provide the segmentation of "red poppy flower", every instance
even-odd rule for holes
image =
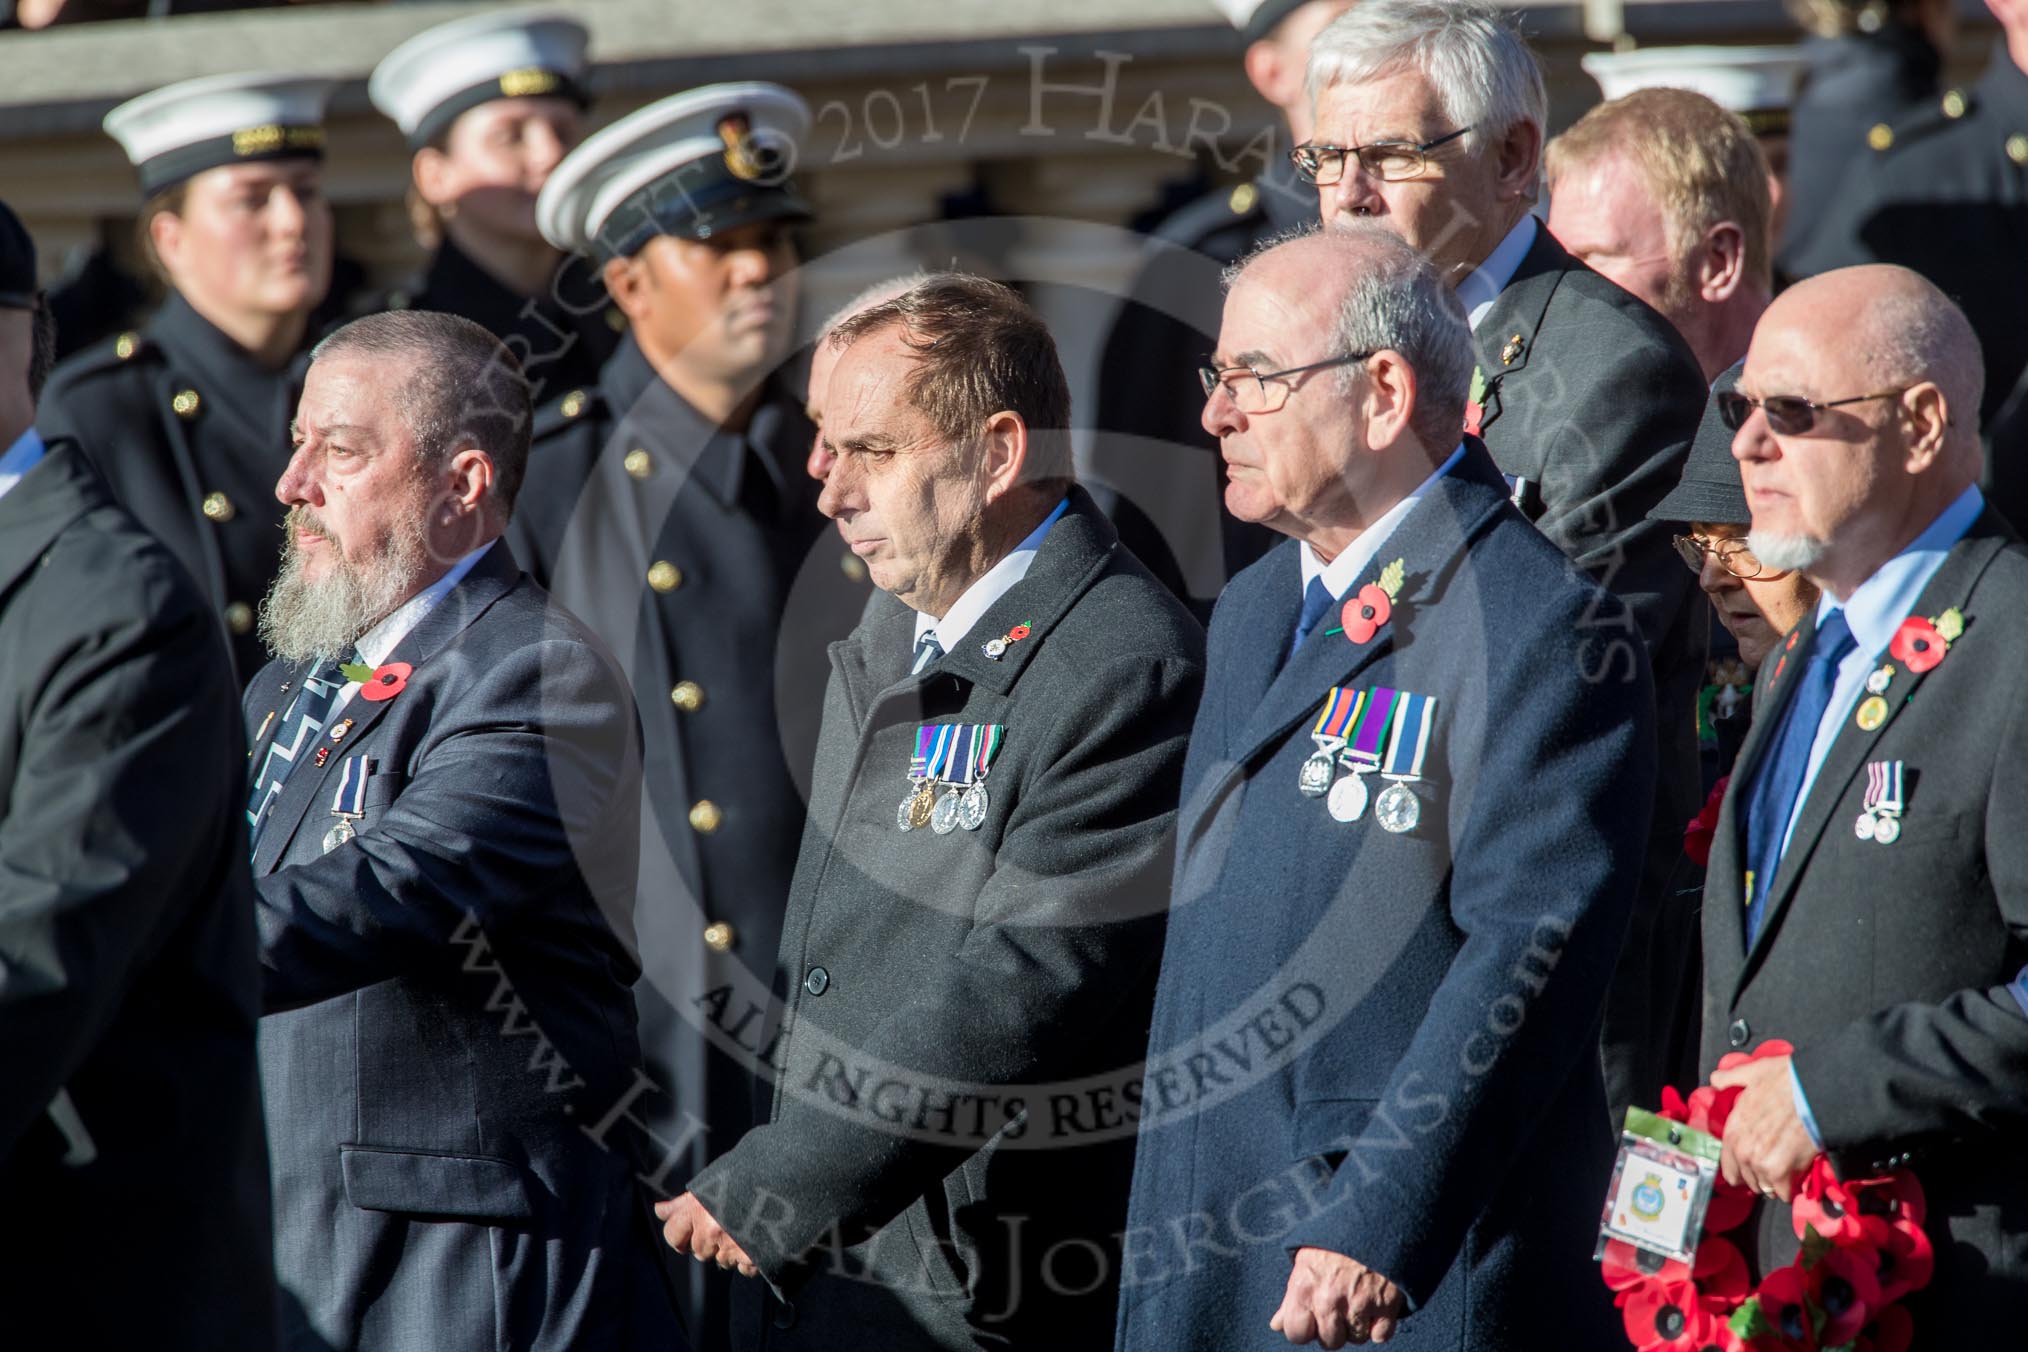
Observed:
[[[1846,1184],[1838,1178],[1827,1157],[1819,1154],[1806,1172],[1792,1202],[1792,1225],[1799,1240],[1806,1234],[1806,1227],[1813,1227],[1822,1238],[1840,1246],[1858,1244],[1876,1247],[1887,1243],[1888,1225],[1880,1216],[1864,1214],[1859,1189]]]
[[[1874,1322],[1862,1335],[1858,1344],[1859,1352],[1908,1352],[1913,1340],[1913,1318],[1905,1309],[1897,1305],[1889,1304],[1878,1312]]]
[[[1683,846],[1685,854],[1700,867],[1707,866],[1714,841],[1725,790],[1730,779],[1727,775],[1716,782],[1702,809],[1686,826]]]
[[[1029,636],[1032,631],[1029,625],[1019,624],[1011,628],[1007,636],[1009,641],[1019,641]]]
[[[1820,1345],[1815,1337],[1808,1303],[1813,1296],[1812,1283],[1799,1264],[1793,1263],[1770,1273],[1761,1283],[1755,1295],[1778,1346],[1816,1352]]]
[[[1381,626],[1385,625],[1391,617],[1391,599],[1386,591],[1375,584],[1368,584],[1343,605],[1341,619],[1347,639],[1354,644],[1363,644],[1370,641]]]
[[[1771,1057],[1793,1055],[1793,1045],[1779,1039],[1770,1039],[1761,1043],[1750,1052],[1730,1052],[1721,1057],[1716,1069],[1725,1070],[1747,1064],[1751,1061]]]
[[[1751,1292],[1752,1284],[1745,1258],[1737,1247],[1722,1237],[1707,1234],[1698,1247],[1692,1274],[1705,1308],[1722,1316],[1729,1315]]]
[[[1827,1317],[1819,1336],[1824,1344],[1835,1347],[1854,1341],[1871,1317],[1884,1303],[1882,1289],[1876,1273],[1875,1251],[1869,1247],[1856,1246],[1848,1248],[1835,1247],[1824,1254],[1811,1273],[1817,1290],[1816,1302]]]
[[[1696,1340],[1713,1318],[1701,1305],[1696,1284],[1686,1281],[1655,1282],[1631,1292],[1623,1308],[1623,1325],[1630,1342],[1641,1352],[1695,1352],[1702,1344]]]
[[[1928,1286],[1934,1274],[1934,1252],[1932,1243],[1921,1227],[1901,1218],[1890,1225],[1886,1244],[1875,1251],[1876,1272],[1881,1288],[1882,1302],[1893,1302]]]
[[[393,698],[405,688],[406,680],[414,671],[410,663],[392,662],[378,666],[366,681],[362,683],[359,696],[369,702],[382,702]]]
[[[1857,1193],[1862,1211],[1867,1214],[1880,1216],[1892,1225],[1905,1222],[1919,1229],[1926,1219],[1926,1197],[1917,1176],[1906,1170],[1896,1170],[1886,1175],[1852,1182],[1849,1186]]]
[[[1911,616],[1903,621],[1890,642],[1889,653],[1914,673],[1926,672],[1940,663],[1950,646],[1929,620],[1920,616]]]
[[[1484,410],[1483,405],[1475,401],[1468,401],[1466,412],[1464,431],[1468,436],[1480,436],[1483,430]]]
[[[1609,1289],[1622,1293],[1615,1303],[1624,1306],[1630,1295],[1650,1286],[1664,1286],[1691,1281],[1691,1267],[1680,1260],[1668,1259],[1618,1239],[1607,1239],[1601,1262],[1601,1273]]]

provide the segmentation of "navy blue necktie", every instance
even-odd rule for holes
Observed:
[[[919,674],[944,655],[944,649],[933,631],[927,631],[917,640],[910,675]]]
[[[1771,896],[1784,841],[1801,792],[1815,738],[1832,695],[1840,663],[1857,645],[1842,610],[1834,610],[1819,629],[1806,667],[1795,675],[1796,687],[1758,769],[1747,804],[1745,829],[1748,882],[1747,942],[1750,948],[1764,919],[1767,898]]]
[[[1305,590],[1300,614],[1284,662],[1293,657],[1336,600],[1324,582],[1321,575],[1312,578]]]
[[[247,810],[250,848],[258,839],[270,815],[269,811],[291,769],[302,754],[319,737],[336,695],[347,683],[337,660],[330,660],[304,678],[295,700],[291,703],[253,781]]]

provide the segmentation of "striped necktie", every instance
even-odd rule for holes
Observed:
[[[338,660],[329,660],[305,677],[294,701],[290,705],[254,779],[247,810],[250,848],[257,841],[289,772],[308,747],[318,739],[336,696],[346,683]]]
[[[933,631],[926,631],[917,641],[910,675],[920,674],[930,665],[944,655],[944,650]]]

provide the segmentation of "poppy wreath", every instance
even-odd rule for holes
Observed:
[[[1601,1273],[1623,1315],[1624,1330],[1636,1352],[1907,1352],[1913,1337],[1912,1319],[1898,1301],[1929,1284],[1934,1268],[1934,1250],[1923,1228],[1926,1203],[1918,1180],[1906,1169],[1864,1180],[1840,1180],[1824,1155],[1818,1155],[1795,1187],[1790,1216],[1802,1248],[1796,1260],[1753,1283],[1743,1253],[1725,1234],[1747,1222],[1758,1199],[1750,1189],[1718,1179],[1705,1213],[1702,1236],[1692,1263],[1663,1258],[1616,1239],[1606,1241]],[[1741,1090],[1704,1086],[1687,1096],[1667,1087],[1657,1115],[1719,1139]],[[1750,1053],[1730,1053],[1719,1062],[1720,1070],[1793,1051],[1785,1042],[1769,1040]]]

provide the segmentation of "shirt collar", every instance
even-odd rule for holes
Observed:
[[[969,587],[940,620],[922,612],[916,612],[914,642],[919,642],[924,634],[934,631],[939,644],[945,652],[953,651],[987,610],[1026,575],[1048,531],[1069,507],[1068,496],[1009,553]]]
[[[1538,225],[1532,212],[1524,215],[1480,265],[1458,283],[1456,293],[1467,312],[1470,324],[1475,329],[1510,281],[1535,241]]]
[[[46,447],[32,424],[0,457],[0,497],[4,497],[42,458]]]
[[[356,645],[360,662],[376,668],[386,662],[392,653],[416,626],[471,570],[494,542],[488,542],[464,556],[441,578],[405,602],[363,635]]]
[[[1870,655],[1885,652],[1901,623],[1913,613],[1923,590],[1947,557],[1949,550],[1965,535],[1984,509],[1983,495],[1975,484],[1966,488],[1916,539],[1864,581],[1841,606],[1828,592],[1823,595],[1816,614],[1819,626],[1832,611],[1843,608],[1859,652]]]
[[[1333,599],[1342,599],[1355,581],[1364,573],[1400,523],[1434,484],[1461,461],[1465,448],[1461,442],[1448,458],[1439,466],[1410,494],[1392,507],[1326,565],[1308,542],[1300,545],[1301,581],[1305,593],[1313,578],[1321,576]]]

